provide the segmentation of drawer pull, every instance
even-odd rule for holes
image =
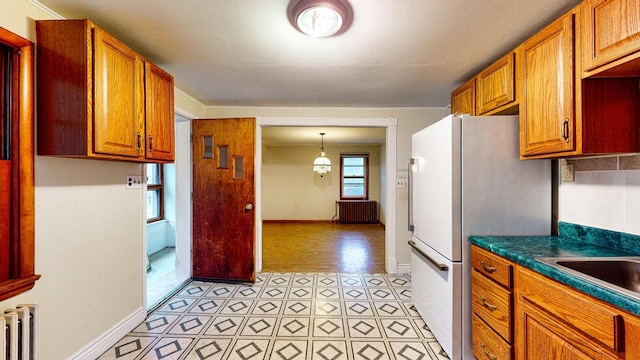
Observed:
[[[487,265],[482,261],[481,260],[480,264],[484,270],[490,273],[492,273],[496,271],[496,268],[492,266]]]
[[[480,346],[486,356],[488,357],[492,360],[497,360],[497,356],[488,351],[484,343],[481,342]]]
[[[483,297],[481,297],[481,301],[484,306],[492,311],[496,310],[498,308],[497,306],[487,302],[485,298]]]

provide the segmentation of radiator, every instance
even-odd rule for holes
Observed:
[[[369,200],[343,200],[335,202],[338,209],[338,221],[341,223],[378,223],[379,221],[377,202]]]
[[[25,305],[19,305],[14,309],[5,309],[4,314],[0,314],[0,329],[4,329],[4,334],[0,335],[0,360],[39,360],[39,335],[38,316],[39,306],[34,304],[27,304]]]

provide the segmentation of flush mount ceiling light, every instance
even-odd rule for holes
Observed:
[[[323,144],[323,137],[326,133],[320,133],[322,140],[320,156],[315,159],[313,165],[313,171],[318,173],[322,177],[326,173],[331,171],[331,161],[325,155]]]
[[[288,16],[289,20],[294,27],[300,31],[312,37],[325,37],[334,36],[343,33],[349,26],[353,18],[352,10],[349,4],[346,0],[294,0],[289,4],[288,11]]]

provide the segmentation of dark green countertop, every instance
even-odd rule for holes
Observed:
[[[617,292],[562,271],[534,259],[540,257],[602,257],[625,256],[640,256],[640,236],[614,232],[561,222],[559,226],[559,236],[469,236],[469,242],[514,262],[536,271],[559,282],[575,288],[618,307],[640,316],[640,300],[634,298],[623,293]]]

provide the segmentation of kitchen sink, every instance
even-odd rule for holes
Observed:
[[[536,258],[538,260],[564,272],[570,273],[585,280],[590,281],[605,287],[611,290],[621,292],[640,300],[640,257],[558,257]]]

